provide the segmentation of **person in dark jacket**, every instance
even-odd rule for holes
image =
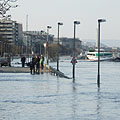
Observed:
[[[38,73],[39,75],[40,71],[40,59],[39,54],[36,58],[36,73]]]
[[[26,59],[24,55],[21,59],[22,65],[23,68],[25,65],[25,63]]]
[[[30,72],[32,75],[33,66],[32,61],[30,61]]]
[[[34,56],[32,59],[32,61],[30,61],[30,72],[31,74],[35,74],[35,67],[36,61]]]

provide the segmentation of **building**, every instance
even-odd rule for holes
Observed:
[[[43,52],[43,48],[44,50],[43,44],[47,42],[47,33],[43,31],[24,31],[24,35],[23,40],[24,44],[26,47],[26,53],[30,53],[28,54],[33,53],[42,54]],[[53,38],[54,36],[50,34],[48,36],[48,41],[49,45],[51,43],[53,43]]]
[[[23,39],[22,24],[18,23],[15,21],[8,19],[10,20],[0,20],[0,36],[2,39],[2,40],[7,42],[8,43],[14,44],[17,45],[21,44],[21,43]]]
[[[71,49],[73,49],[74,47],[74,39],[72,38],[68,38],[64,37],[66,38],[60,38],[60,44],[65,47]],[[82,48],[82,41],[77,38],[75,39],[75,49],[77,49],[80,53],[80,51]]]

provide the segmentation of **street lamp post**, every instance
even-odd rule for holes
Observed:
[[[98,87],[100,87],[100,23],[102,22],[106,22],[106,20],[104,19],[98,19],[98,70],[97,83]]]
[[[73,51],[74,52],[73,57],[73,64],[72,62],[73,66],[73,82],[75,82],[75,66],[76,62],[75,55],[75,41],[76,37],[75,39],[76,31],[76,25],[80,24],[80,21],[74,21],[74,38]]]
[[[48,38],[49,34],[49,29],[53,28],[51,26],[47,26],[47,47],[46,45],[47,49],[47,57],[46,55],[47,63],[48,66],[49,62],[49,53],[48,48],[49,42]]]
[[[46,49],[47,43],[45,43],[43,44],[45,49],[45,53],[44,53],[46,57],[47,51],[46,53]]]
[[[57,71],[59,71],[59,26],[64,24],[60,22],[58,22],[58,37],[57,48],[58,46],[57,51]]]
[[[43,42],[42,38],[43,40],[43,35],[44,31],[42,29],[41,31],[40,35],[41,33],[40,45],[40,56],[42,53],[42,40]]]

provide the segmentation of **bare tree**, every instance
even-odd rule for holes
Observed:
[[[7,10],[8,12],[11,8],[15,8],[19,5],[15,5],[15,2],[18,0],[0,0],[0,20],[4,20],[5,18],[5,20],[10,17],[11,17],[11,15],[7,15]],[[5,51],[5,45],[7,45],[8,41],[5,40],[5,38],[2,38],[4,37],[0,35],[0,49],[1,57],[2,55]],[[0,26],[0,30],[1,32],[1,28]]]
[[[10,16],[6,14],[8,10],[9,11],[11,8],[15,8],[19,5],[14,5],[14,3],[18,0],[0,0],[0,16],[1,18],[10,17]]]

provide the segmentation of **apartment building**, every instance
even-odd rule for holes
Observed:
[[[23,37],[24,35],[23,40],[24,46],[27,46],[27,48],[31,47],[32,51],[35,53],[42,53],[39,51],[42,51],[44,44],[45,43],[47,42],[47,33],[44,31],[26,31],[22,32],[24,33]],[[54,36],[50,34],[48,36],[48,41],[49,45],[51,43],[53,43]]]
[[[7,42],[7,43],[16,44],[16,45],[20,44],[23,39],[22,24],[15,22],[17,21],[9,20],[0,20],[0,36],[1,40]]]

